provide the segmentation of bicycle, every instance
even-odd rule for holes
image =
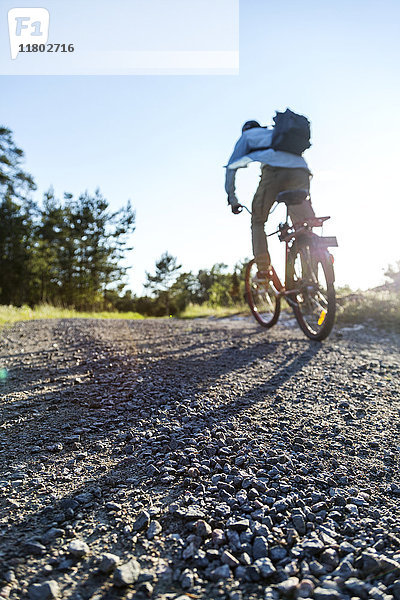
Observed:
[[[278,235],[280,241],[285,243],[285,280],[282,284],[272,264],[265,280],[260,282],[257,277],[257,266],[254,258],[249,262],[246,268],[245,280],[246,298],[253,315],[260,325],[268,329],[277,323],[280,314],[281,300],[284,299],[293,310],[296,319],[303,332],[312,340],[323,340],[329,335],[334,324],[336,304],[334,282],[333,257],[327,248],[338,246],[336,237],[322,237],[313,232],[313,228],[322,226],[330,217],[315,217],[296,224],[289,225],[289,206],[302,203],[308,196],[308,191],[298,189],[280,192],[277,196],[276,202],[285,204],[287,208],[285,223],[281,223],[276,231],[267,236]]]

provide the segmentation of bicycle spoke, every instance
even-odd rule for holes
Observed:
[[[258,269],[254,260],[249,263],[246,272],[246,288],[247,300],[254,316],[259,323],[265,327],[270,327],[275,324],[279,316],[280,308],[280,300],[271,280],[266,277],[265,280],[258,280]]]
[[[326,330],[332,326],[334,314],[334,309],[330,300],[332,297],[334,302],[334,294],[333,285],[329,289],[324,268],[320,258],[313,254],[313,250],[309,247],[305,246],[293,253],[292,260],[292,279],[291,284],[294,289],[298,290],[296,297],[296,304],[294,308],[295,313],[300,325],[305,332],[310,337],[317,339],[324,336],[319,332]],[[332,316],[327,324],[327,317],[328,313],[332,313]]]

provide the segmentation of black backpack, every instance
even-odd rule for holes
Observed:
[[[274,128],[271,142],[271,146],[274,150],[278,150],[300,155],[311,146],[310,141],[310,123],[306,117],[295,113],[288,109],[284,113],[278,112],[274,118]]]

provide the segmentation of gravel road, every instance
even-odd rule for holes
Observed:
[[[3,331],[0,344],[1,404],[0,449],[0,598],[97,600],[201,598],[238,600],[287,598],[400,600],[399,338],[358,328],[338,330],[324,344],[310,342],[289,323],[264,332],[251,318],[219,320],[150,320],[138,321],[62,320],[19,323]]]

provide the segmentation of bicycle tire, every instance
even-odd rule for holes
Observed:
[[[321,341],[327,338],[331,332],[335,321],[336,305],[336,298],[334,284],[334,273],[331,255],[326,249],[315,249],[311,243],[303,243],[299,245],[295,242],[290,250],[288,258],[288,289],[301,289],[293,298],[292,306],[295,317],[302,331],[309,338],[316,341]]]
[[[270,328],[275,325],[279,317],[280,313],[281,302],[276,289],[272,282],[268,280],[265,286],[254,282],[254,276],[258,268],[254,258],[248,264],[246,268],[245,280],[246,298],[247,302],[254,317],[260,325],[266,328]]]

